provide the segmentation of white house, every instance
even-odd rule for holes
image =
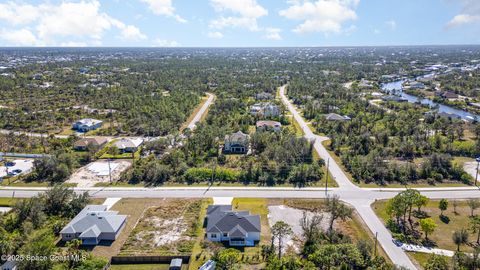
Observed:
[[[127,217],[126,215],[118,215],[118,211],[108,211],[106,205],[87,205],[84,209],[67,224],[60,232],[62,241],[69,241],[75,239],[79,239],[82,241],[82,245],[96,245],[103,240],[112,241],[116,240],[117,236],[125,225]]]
[[[132,153],[137,151],[140,145],[142,145],[144,141],[142,140],[144,139],[138,138],[133,139],[131,138],[122,138],[114,143],[114,146],[118,148],[121,152],[126,153]]]
[[[215,242],[227,242],[231,246],[254,246],[256,242],[260,241],[261,228],[260,217],[259,215],[250,215],[249,211],[234,212],[231,205],[210,205],[207,209],[207,214],[206,219],[207,223],[206,236],[208,240]]]
[[[266,117],[276,117],[280,116],[281,111],[279,107],[279,106],[276,105],[271,103],[259,103],[252,105],[250,108],[250,113],[255,116]]]
[[[82,132],[86,132],[97,129],[101,127],[103,123],[103,121],[95,119],[87,118],[86,119],[82,119],[77,121],[72,125],[72,129]]]

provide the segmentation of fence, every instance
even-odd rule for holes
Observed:
[[[152,264],[157,263],[164,264],[168,264],[170,263],[172,259],[180,258],[181,259],[183,264],[188,264],[190,260],[190,256],[113,256],[110,261],[111,265],[126,264]]]
[[[47,157],[51,155],[41,154],[32,154],[20,153],[16,153],[0,152],[0,158],[6,157],[10,157],[27,158],[38,158]]]

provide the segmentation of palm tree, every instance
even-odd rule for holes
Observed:
[[[464,229],[459,230],[461,231],[455,231],[452,236],[453,241],[457,246],[457,251],[460,251],[460,245],[465,244],[468,242],[468,238],[469,236],[468,232]]]

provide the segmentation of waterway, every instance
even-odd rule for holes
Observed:
[[[399,80],[394,82],[386,83],[382,84],[382,91],[399,96],[405,99],[411,103],[420,103],[428,106],[437,110],[444,113],[451,114],[461,117],[461,119],[469,121],[476,119],[480,120],[480,116],[467,112],[467,111],[455,108],[435,102],[429,99],[417,97],[406,93],[403,90],[403,84],[406,80]]]

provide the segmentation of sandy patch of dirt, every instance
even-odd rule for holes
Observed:
[[[90,166],[94,165],[108,168],[108,161],[104,160],[100,160],[91,163],[85,166],[80,168],[75,172],[71,176],[66,182],[69,183],[76,183],[78,187],[93,187],[95,184],[103,182],[109,182],[110,180],[109,175],[100,175],[90,169]],[[130,167],[132,166],[132,162],[129,160],[112,160],[110,165],[112,169],[112,181],[116,181],[120,179],[122,173]]]

